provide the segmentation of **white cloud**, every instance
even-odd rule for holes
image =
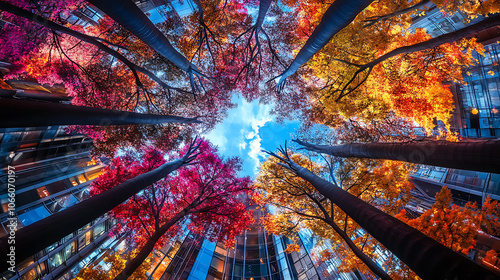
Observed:
[[[262,110],[259,110],[259,114],[255,120],[251,124],[253,131],[247,134],[246,138],[251,140],[249,144],[250,148],[248,155],[254,162],[254,171],[257,172],[260,164],[260,157],[263,157],[262,149],[261,144],[261,138],[259,134],[259,129],[265,125],[268,122],[272,121],[272,118],[267,114],[260,114]]]
[[[221,153],[227,156],[240,156],[244,161],[243,165],[246,172],[256,172],[260,163],[261,151],[261,138],[259,135],[259,129],[269,122],[275,119],[269,114],[272,108],[272,104],[259,105],[257,101],[249,103],[244,100],[241,97],[234,101],[238,104],[238,107],[230,110],[226,119],[221,123],[217,125],[215,129],[209,132],[206,136],[211,142],[218,146]]]

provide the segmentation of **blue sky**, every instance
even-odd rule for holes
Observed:
[[[226,157],[230,157],[237,156],[243,159],[243,169],[240,175],[255,177],[259,165],[267,156],[260,151],[263,149],[274,151],[287,140],[291,139],[290,134],[300,127],[300,121],[285,121],[283,125],[276,123],[275,116],[269,114],[272,108],[273,104],[259,104],[257,100],[249,103],[240,97],[234,96],[233,102],[237,104],[236,108],[229,110],[227,118],[214,129],[205,135],[206,138],[219,147],[219,153]]]

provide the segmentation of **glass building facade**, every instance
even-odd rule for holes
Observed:
[[[16,177],[15,184],[15,217],[18,223],[18,229],[38,221],[75,204],[89,197],[89,190],[90,184],[100,173],[103,166],[92,161],[89,157],[89,151],[92,145],[92,141],[84,136],[66,132],[65,127],[55,126],[49,127],[23,128],[0,128],[0,201],[2,205],[0,212],[0,236],[8,235],[7,219],[12,217],[9,212],[7,183],[8,183],[8,170],[15,170]],[[90,223],[84,227],[42,250],[18,265],[15,273],[7,271],[0,275],[0,279],[22,280],[39,279],[72,279],[73,273],[70,269],[84,258],[94,255],[96,251],[107,239],[109,230],[114,227],[115,222],[108,217],[104,216]]]
[[[160,279],[167,280],[187,279],[192,280],[223,280],[254,280],[325,279],[358,279],[351,273],[339,273],[337,268],[341,261],[337,256],[325,262],[319,262],[319,250],[328,245],[324,243],[318,245],[317,238],[315,238],[310,230],[301,231],[297,239],[300,248],[299,252],[285,253],[288,244],[293,242],[287,238],[270,234],[263,227],[260,222],[263,212],[255,209],[254,216],[255,222],[243,233],[237,237],[235,248],[225,248],[223,244],[209,241],[200,236],[189,234],[185,238]]]
[[[484,31],[475,35],[478,41],[483,44],[485,49],[484,56],[474,52],[473,55],[477,62],[476,64],[464,70],[463,76],[464,84],[456,84],[451,88],[454,95],[455,103],[455,108],[453,126],[463,137],[500,137],[500,79],[499,75],[500,71],[500,32],[495,28]],[[446,16],[435,7],[429,10],[426,15],[415,18],[410,29],[424,28],[431,36],[436,37],[451,32],[456,31],[468,25],[481,21],[484,17],[479,17],[470,21],[463,15],[459,12],[453,15]]]
[[[500,43],[500,30],[494,28],[475,34],[476,40],[484,45],[484,56],[477,53],[472,53],[478,63],[463,70],[464,83],[452,85],[451,89],[454,95],[455,107],[451,127],[463,137],[474,138],[500,138],[500,64]],[[496,200],[500,200],[500,174],[488,173],[420,165],[411,176],[415,186],[412,192],[415,199],[406,206],[407,212],[415,217],[431,207],[434,202],[435,195],[445,186],[452,192],[454,203],[462,206],[469,202],[476,202],[480,208],[486,196]],[[425,16],[415,18],[411,29],[425,28],[430,35],[434,37],[458,30],[468,25],[481,21],[483,18],[479,17],[471,21],[467,21],[465,16],[459,13],[446,16],[435,7],[427,12]],[[477,245],[469,256],[480,264],[487,250],[493,249],[500,252],[500,239],[484,234],[479,234],[476,238]],[[500,263],[492,264],[500,270]]]
[[[500,71],[500,44],[493,43],[485,46],[484,56],[474,53],[474,56],[478,61],[477,65],[467,69],[464,79],[466,83],[456,86],[458,98],[460,114],[459,130],[461,135],[465,137],[500,137],[500,79],[499,75]]]

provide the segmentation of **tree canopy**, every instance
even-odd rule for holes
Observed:
[[[182,16],[174,10],[162,15],[163,20],[153,22],[150,14],[133,0],[7,0],[1,2],[0,60],[11,64],[0,84],[22,80],[52,88],[61,88],[71,102],[30,100],[16,95],[0,97],[4,127],[67,125],[66,131],[84,134],[93,139],[92,157],[97,160],[111,159],[103,174],[92,183],[92,198],[81,204],[88,219],[109,211],[119,222],[114,231],[126,234],[137,251],[117,253],[105,259],[114,267],[107,276],[103,267],[93,266],[80,273],[79,278],[124,279],[142,274],[149,254],[180,234],[182,223],[187,223],[190,231],[232,247],[236,238],[253,220],[248,207],[255,203],[274,209],[262,220],[267,230],[296,240],[298,231],[308,228],[330,246],[320,254],[322,262],[339,255],[344,261],[339,271],[393,279],[433,276],[428,267],[408,256],[407,250],[421,257],[426,249],[410,247],[403,237],[385,231],[390,225],[437,251],[431,265],[446,266],[438,257],[455,261],[460,267],[439,268],[436,275],[460,275],[464,269],[489,277],[488,272],[465,259],[480,231],[499,236],[498,203],[487,198],[480,209],[471,202],[461,207],[452,204],[450,191],[445,188],[437,194],[434,206],[415,217],[409,217],[404,210],[411,198],[412,184],[409,174],[420,164],[487,172],[499,172],[500,140],[463,140],[452,125],[452,115],[460,105],[454,91],[455,85],[465,85],[464,72],[476,66],[485,49],[480,41],[482,34],[494,34],[500,25],[500,6],[497,0],[448,1],[440,0],[337,0],[333,1],[247,0],[192,0],[192,12]],[[224,158],[220,149],[195,135],[206,135],[226,118],[229,110],[235,107],[234,96],[272,106],[273,118],[279,121],[301,121],[301,127],[296,141],[304,153],[282,147],[279,152],[267,151],[269,156],[261,165],[255,180],[240,176],[242,161],[237,158]],[[414,28],[413,23],[435,10],[441,17],[459,15],[464,19],[460,28],[434,37],[424,28]],[[119,192],[119,199],[94,213],[90,203]],[[58,226],[70,232],[77,225],[64,226],[69,213],[77,213],[76,206],[56,217]],[[495,251],[489,251],[484,262],[495,262]],[[34,239],[25,230],[19,232],[32,243]],[[44,232],[46,224],[38,223],[35,227]],[[22,249],[25,258],[34,246]],[[366,216],[382,222],[375,226]],[[300,246],[293,244],[287,250],[297,250]],[[339,201],[337,195],[351,202]]]

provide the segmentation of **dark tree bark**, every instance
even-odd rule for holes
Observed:
[[[302,189],[302,192],[306,194],[308,198],[314,202],[323,215],[323,217],[320,215],[309,215],[296,210],[292,210],[297,214],[306,217],[320,220],[324,222],[330,226],[346,243],[351,250],[372,272],[383,280],[393,280],[390,276],[368,256],[359,248],[356,245],[348,235],[345,228],[343,231],[333,220],[333,208],[330,214],[324,206],[323,207],[322,201],[305,189]],[[330,200],[330,206],[333,207],[333,205]],[[335,182],[333,186],[338,187]],[[292,185],[292,188],[296,187]],[[280,165],[282,163],[277,163]],[[347,220],[346,225],[347,227]]]
[[[423,42],[408,46],[397,48],[389,52],[369,63],[362,65],[362,68],[366,69],[372,67],[385,60],[396,55],[410,53],[424,50],[433,48],[441,45],[446,43],[450,43],[458,41],[464,38],[472,36],[480,32],[493,27],[500,25],[500,15],[496,15],[487,18],[478,23],[465,27],[459,30],[442,35],[428,40]]]
[[[199,145],[195,146],[194,140],[189,149],[183,157],[164,164],[154,170],[144,173],[126,181],[110,189],[41,220],[18,230],[15,235],[16,241],[15,247],[16,263],[18,264],[39,251],[52,244],[105,214],[137,193],[142,190],[165,177],[173,171],[183,166],[188,165],[196,158],[197,154],[192,155]],[[0,271],[5,271],[9,266],[7,253],[2,252],[10,252],[10,245],[7,236],[0,238]]]
[[[368,256],[359,248],[356,245],[352,240],[346,233],[346,229],[342,230],[333,220],[332,215],[331,216],[322,204],[320,200],[316,199],[313,195],[307,194],[310,199],[314,201],[323,214],[324,218],[319,215],[309,215],[293,210],[298,214],[309,218],[318,219],[322,221],[331,226],[334,231],[341,237],[355,255],[369,268],[372,272],[383,280],[393,280],[390,276]],[[338,187],[337,184],[333,186]],[[304,192],[308,192],[305,189]]]
[[[169,123],[181,123],[185,124],[196,123],[202,123],[196,118],[187,118],[176,116],[166,115],[144,114],[132,112],[105,109],[56,103],[42,102],[12,99],[4,98],[0,98],[0,127],[33,127],[57,125],[97,125],[102,126],[117,125],[140,124],[146,124],[155,125]]]
[[[299,52],[290,65],[280,76],[278,83],[279,88],[283,87],[287,78],[293,74],[315,54],[325,46],[333,36],[353,21],[357,15],[359,13],[370,4],[374,0],[336,0],[330,6],[322,17],[321,21]]]
[[[386,159],[451,168],[496,173],[500,173],[500,140],[476,140],[468,142],[426,141],[420,141],[392,143],[367,143],[363,144],[359,143],[334,146],[318,145],[305,142],[298,140],[293,140],[301,145],[307,150],[342,157],[352,157],[378,159]]]
[[[89,0],[89,2],[104,12],[114,20],[132,33],[154,50],[184,71],[190,74],[198,72],[197,68],[189,62],[189,60],[173,47],[167,38],[131,0]]]
[[[309,182],[325,197],[329,199],[377,240],[406,264],[423,279],[434,279],[438,280],[449,279],[480,279],[489,280],[498,279],[497,275],[455,252],[401,221],[387,214],[314,174],[308,170],[298,165],[287,157],[283,158],[269,152],[268,153],[284,161],[287,164],[280,164]],[[286,150],[280,151],[286,155]]]
[[[202,49],[205,44],[206,44],[208,51],[212,58],[212,62],[216,65],[216,57],[222,47],[216,39],[214,34],[205,22],[204,19],[204,11],[202,6],[200,0],[193,0],[197,10],[198,10],[198,21],[200,26],[196,35],[198,42],[198,46],[196,51],[191,59],[193,61],[197,54],[201,59]],[[211,46],[210,39],[212,39],[216,46]]]
[[[102,43],[103,39],[90,36],[71,29],[48,20],[45,18],[13,5],[2,1],[0,4],[0,9],[15,15],[37,23],[54,31],[60,32],[69,35],[98,47],[101,50],[111,55],[123,63],[132,70],[138,86],[141,86],[137,72],[143,73],[163,87],[167,89],[171,89],[183,91],[179,89],[171,87],[164,82],[154,74],[148,70],[133,63],[117,51],[110,48]],[[110,43],[104,40],[105,42]]]

